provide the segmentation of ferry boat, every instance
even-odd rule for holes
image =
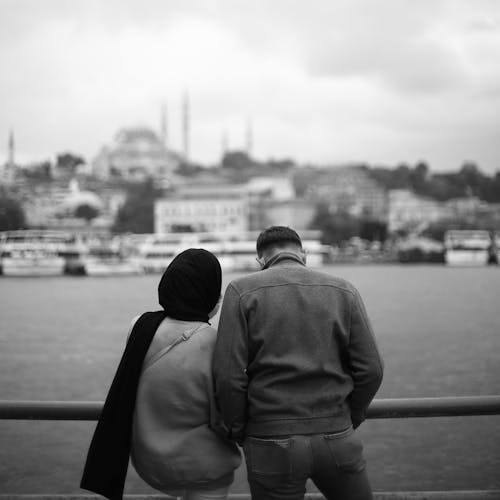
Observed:
[[[81,259],[82,263],[82,274],[89,276],[112,276],[135,275],[142,274],[143,270],[136,260],[125,255],[118,246],[111,243],[101,243],[95,244],[90,243]]]
[[[490,257],[492,245],[492,240],[489,231],[485,230],[447,230],[444,235],[445,257],[446,264],[453,266],[486,266],[490,261]]]
[[[256,259],[256,240],[259,233],[250,233],[250,235],[242,235],[227,239],[223,243],[219,259],[221,262],[221,267],[236,271],[252,271],[260,269],[260,266]],[[325,264],[330,255],[331,247],[322,244],[319,239],[307,237],[301,241],[306,255],[307,267],[320,267]]]
[[[0,233],[0,264],[2,274],[6,276],[56,276],[64,274],[66,262],[64,258],[60,255],[58,246],[60,242],[55,234],[39,230],[17,230],[15,231],[8,231]]]
[[[146,236],[142,242],[137,245],[137,250],[133,259],[143,270],[146,273],[163,273],[176,255],[189,248],[203,248],[211,252],[220,257],[222,249],[222,242],[220,238],[213,234],[209,233],[168,233],[166,234],[151,234]],[[221,261],[221,268],[225,263]]]
[[[493,244],[491,248],[490,261],[490,263],[493,263],[500,264],[500,231],[496,231],[493,235]]]
[[[84,274],[84,263],[83,259],[87,252],[87,247],[81,236],[75,234],[65,233],[58,234],[59,240],[57,244],[58,255],[64,258],[65,262],[65,268],[64,270],[65,274],[74,275],[80,275]]]
[[[221,267],[225,271],[257,271],[260,267],[256,259],[256,240],[259,232],[246,232],[236,234],[208,233],[173,233],[149,235],[139,247],[135,259],[146,273],[156,273],[163,272],[177,254],[188,248],[203,248],[213,253],[218,257]],[[312,267],[319,267],[324,264],[330,253],[330,247],[322,244],[316,236],[307,234],[302,243],[307,256],[307,266]]]

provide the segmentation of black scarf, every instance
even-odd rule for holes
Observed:
[[[158,287],[159,301],[167,316],[177,319],[192,321],[201,321],[208,322],[208,315],[216,305],[220,297],[221,285],[221,269],[217,258],[211,253],[203,249],[190,249],[179,254],[169,266],[162,277]]]
[[[158,287],[159,301],[165,310],[144,313],[136,322],[132,330],[106,399],[90,445],[80,487],[102,495],[112,500],[122,500],[131,446],[133,416],[136,399],[136,395],[144,358],[158,327],[166,316],[187,321],[208,321],[208,314],[215,306],[220,297],[221,283],[221,271],[219,262],[214,255],[204,249],[189,249],[178,255],[167,268]]]

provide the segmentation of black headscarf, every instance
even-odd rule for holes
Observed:
[[[168,267],[160,281],[158,289],[159,301],[168,317],[183,320],[208,322],[208,315],[216,305],[219,299],[221,290],[221,269],[218,259],[211,253],[203,249],[189,249],[179,254]]]
[[[189,249],[178,255],[168,267],[161,279],[158,290],[160,303],[165,310],[144,313],[135,323],[115,375],[106,399],[90,445],[80,487],[102,495],[112,500],[122,500],[131,446],[133,415],[135,406],[137,389],[142,368],[143,361],[158,327],[166,316],[188,321],[208,321],[208,314],[216,306],[221,290],[221,271],[219,262],[214,255],[204,249]]]

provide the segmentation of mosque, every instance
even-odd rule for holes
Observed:
[[[177,168],[181,160],[179,155],[167,149],[154,131],[144,127],[125,128],[118,131],[110,144],[103,147],[92,163],[92,171],[95,176],[102,179],[120,178],[129,181],[141,181],[148,177],[153,177],[159,179],[168,179]]]
[[[118,178],[129,181],[140,181],[150,177],[162,180],[168,180],[181,163],[189,160],[189,104],[187,94],[185,94],[183,100],[183,117],[182,121],[183,133],[183,155],[174,152],[167,145],[167,129],[166,106],[162,106],[160,136],[150,128],[142,127],[123,128],[116,133],[110,145],[103,146],[92,163],[92,172],[95,176],[104,180],[107,179]]]

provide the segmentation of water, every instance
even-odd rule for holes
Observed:
[[[325,269],[351,281],[360,290],[371,318],[386,366],[385,378],[377,397],[420,397],[500,394],[500,268],[461,269],[436,266],[389,266],[338,266]],[[0,399],[68,400],[103,400],[122,352],[131,318],[142,311],[157,309],[156,291],[159,275],[115,278],[89,278],[81,277],[0,279]],[[375,490],[483,489],[500,487],[500,416],[367,421],[360,428],[369,465],[369,473]],[[95,422],[36,422],[0,421],[0,493],[79,493],[78,484],[87,448]],[[152,492],[131,470],[127,483],[127,493]],[[239,470],[232,491],[236,493],[246,490],[244,470]],[[224,285],[235,275],[227,275]]]

